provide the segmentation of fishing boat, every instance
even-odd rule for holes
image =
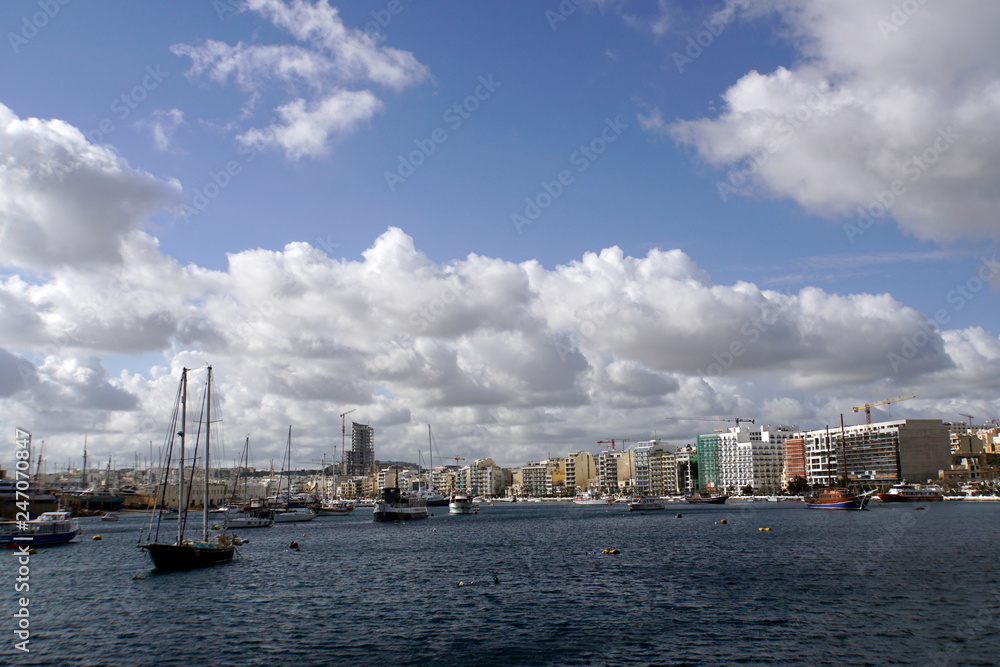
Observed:
[[[473,501],[469,494],[465,491],[455,489],[451,494],[449,502],[449,514],[471,514],[473,511]]]
[[[723,504],[728,500],[730,496],[726,494],[715,494],[695,492],[691,494],[685,495],[685,501],[691,504]]]
[[[313,508],[317,516],[340,516],[350,514],[354,509],[354,504],[346,500],[329,500],[322,503],[317,507]]]
[[[179,475],[178,498],[180,509],[177,524],[176,540],[160,541],[160,522],[158,518],[151,518],[146,542],[139,544],[139,548],[149,553],[156,568],[160,570],[183,570],[224,563],[232,561],[235,553],[234,538],[224,530],[210,539],[208,510],[209,500],[209,475],[212,395],[212,367],[208,366],[203,405],[204,409],[205,455],[203,506],[203,526],[200,542],[185,538],[190,492],[194,482],[193,467],[189,479],[189,486],[185,489],[185,458],[187,386],[189,368],[182,369],[180,384],[170,425],[165,467],[170,470],[175,434],[179,439]],[[165,503],[167,483],[170,474],[165,474],[157,505],[162,508]],[[195,446],[195,461],[197,456],[198,441],[196,437]]]
[[[665,504],[661,499],[649,496],[637,495],[632,498],[628,504],[629,511],[661,510],[665,509]]]
[[[943,494],[938,490],[909,484],[904,481],[903,483],[894,485],[885,493],[881,493],[876,496],[883,502],[936,502],[945,500]]]
[[[77,520],[73,519],[69,511],[61,510],[43,512],[38,518],[25,521],[6,521],[0,522],[0,547],[12,549],[24,546],[29,547],[45,546],[70,542],[79,532],[79,525]]]
[[[377,496],[373,506],[373,517],[375,522],[390,522],[428,518],[428,513],[426,502],[420,497],[403,493],[399,487],[386,487]]]

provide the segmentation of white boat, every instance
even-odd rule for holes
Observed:
[[[377,497],[373,505],[373,520],[379,522],[392,522],[427,518],[429,516],[425,500],[415,495],[404,494],[398,487],[389,487],[382,490]]]
[[[451,494],[449,504],[449,514],[471,514],[473,511],[473,502],[468,493],[461,490],[454,490]]]
[[[273,509],[274,515],[274,523],[298,522],[311,521],[316,517],[316,513],[309,509],[304,507],[286,507]]]
[[[353,502],[343,500],[337,501],[326,501],[313,508],[317,516],[338,516],[350,514],[354,508]]]
[[[638,495],[631,499],[628,504],[629,511],[661,510],[665,509],[665,504],[661,499],[653,497]]]
[[[114,513],[106,513],[100,517],[100,521],[108,521],[110,522],[115,521],[119,521],[120,519],[118,515]]]
[[[73,539],[79,533],[79,525],[77,520],[72,518],[71,512],[64,510],[43,512],[38,518],[26,521],[6,521],[0,522],[0,547],[10,548],[25,547],[33,547],[65,543]]]
[[[238,528],[259,528],[272,526],[275,520],[275,514],[271,509],[264,507],[242,506],[231,506],[224,509],[224,524],[227,529]]]
[[[573,500],[573,504],[580,505],[607,505],[613,502],[613,499],[609,499],[603,498],[598,495],[596,496],[589,491],[587,492],[583,492],[576,495]]]

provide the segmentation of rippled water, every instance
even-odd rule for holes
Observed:
[[[936,503],[919,512],[913,506],[877,506],[867,513],[808,510],[796,503],[731,503],[720,508],[670,504],[665,512],[628,513],[624,506],[588,507],[551,503],[485,504],[478,515],[449,516],[443,507],[429,520],[398,524],[374,524],[369,510],[241,533],[250,539],[235,563],[196,571],[158,574],[135,544],[143,519],[137,515],[115,524],[85,518],[79,543],[42,550],[31,559],[32,653],[15,655],[10,630],[0,652],[0,662],[28,665],[506,665],[899,665],[996,665],[1000,659],[1000,503]],[[14,608],[13,559],[2,554],[5,605]],[[617,556],[601,553],[607,546],[621,550]]]

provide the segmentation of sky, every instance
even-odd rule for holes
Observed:
[[[214,367],[228,463],[249,437],[255,465],[280,464],[291,425],[294,466],[340,457],[342,424],[355,420],[374,426],[377,458],[428,462],[428,425],[432,425],[435,459],[490,457],[505,466],[656,437],[680,445],[726,424],[690,418],[735,417],[808,429],[865,420],[854,406],[909,394],[916,398],[873,409],[873,418],[927,418],[984,423],[1000,417],[1000,265],[996,256],[1000,225],[1000,4],[980,0],[954,5],[923,0],[511,1],[175,0],[169,3],[12,0],[0,5],[0,428],[0,464],[13,465],[15,428],[30,430],[50,472],[80,462],[85,441],[91,459],[128,465],[163,444],[181,369]]]

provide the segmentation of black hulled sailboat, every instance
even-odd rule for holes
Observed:
[[[168,439],[165,468],[157,505],[159,510],[155,516],[155,531],[151,520],[147,542],[138,546],[150,554],[156,568],[162,570],[184,570],[233,561],[235,550],[233,537],[223,532],[210,541],[208,529],[209,477],[212,389],[212,367],[208,366],[204,400],[205,448],[205,475],[203,505],[203,526],[201,541],[186,539],[185,534],[191,488],[194,483],[194,465],[192,468],[189,487],[185,489],[184,462],[186,430],[187,368],[182,369],[181,380],[171,422],[170,434]],[[178,517],[176,540],[171,542],[160,542],[160,513],[164,507],[175,435],[179,438],[180,455],[178,467],[179,471],[178,504],[182,508]],[[194,458],[197,459],[197,439]]]

